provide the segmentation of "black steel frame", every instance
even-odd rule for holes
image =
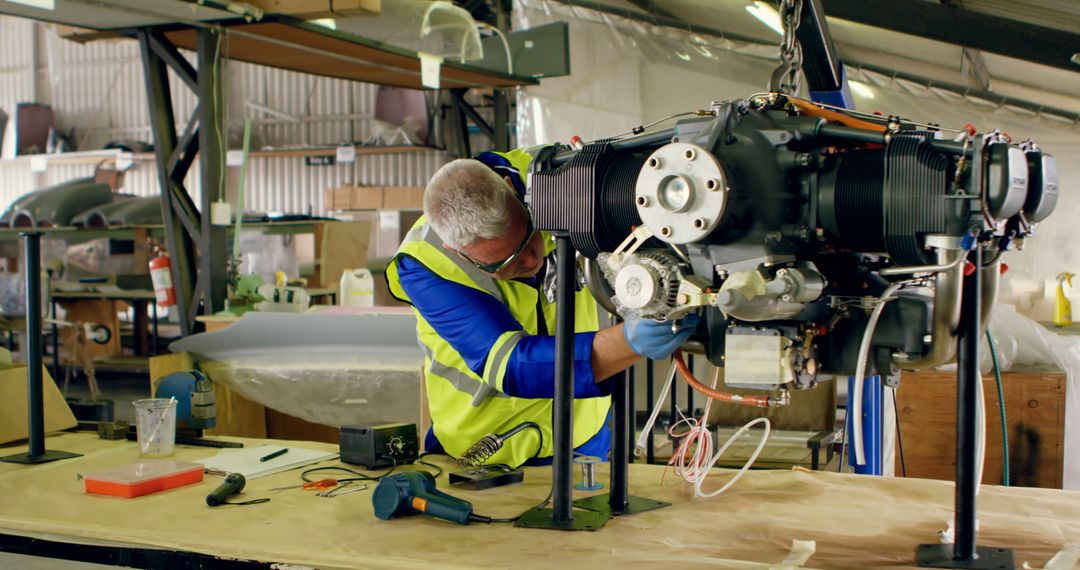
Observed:
[[[494,114],[492,123],[488,123],[471,104],[464,99],[468,89],[461,88],[448,90],[450,109],[449,121],[453,139],[450,146],[458,157],[472,157],[472,148],[468,131],[468,125],[470,121],[479,128],[482,133],[491,140],[494,150],[499,151],[510,151],[510,138],[508,125],[510,104],[505,90],[493,89],[493,108]]]
[[[952,545],[939,543],[919,545],[916,554],[917,564],[921,567],[955,568],[998,570],[1015,568],[1013,553],[1010,549],[977,546],[976,513],[976,492],[980,483],[977,467],[978,383],[982,382],[979,367],[979,342],[982,335],[981,320],[981,306],[982,271],[975,270],[963,280],[957,359],[957,419],[956,430],[957,440],[955,502],[955,540]],[[968,258],[976,268],[982,267],[982,248],[977,245]]]
[[[135,32],[140,45],[159,178],[166,243],[171,259],[171,271],[182,335],[195,332],[195,317],[200,313],[211,314],[224,308],[226,293],[226,229],[211,224],[209,206],[222,192],[226,130],[222,113],[223,93],[219,76],[226,71],[214,72],[215,65],[219,65],[225,29],[199,27],[196,60],[194,68],[160,30],[142,29]],[[198,102],[178,137],[168,72],[170,68],[184,85],[194,92]],[[183,182],[198,154],[202,212],[197,206]]]

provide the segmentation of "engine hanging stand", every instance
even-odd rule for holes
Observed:
[[[612,447],[610,465],[610,490],[608,494],[601,494],[573,502],[577,507],[611,516],[620,516],[650,511],[671,505],[666,502],[629,495],[628,488],[629,442],[631,433],[630,420],[631,415],[628,384],[634,380],[624,370],[613,379],[612,399],[613,413]]]
[[[515,523],[516,527],[568,530],[599,530],[611,516],[592,511],[572,511],[573,473],[572,469],[573,447],[573,389],[575,298],[576,265],[575,251],[568,233],[558,232],[555,236],[557,251],[556,312],[555,392],[553,411],[553,463],[552,508],[540,507],[532,509],[521,515]]]
[[[976,491],[981,483],[978,479],[976,445],[978,393],[977,383],[982,381],[979,369],[979,343],[981,335],[980,308],[982,253],[981,245],[976,245],[969,257],[976,269],[964,278],[961,301],[962,305],[958,343],[957,370],[957,458],[956,467],[954,543],[920,544],[916,553],[916,564],[921,567],[999,570],[1011,570],[1015,568],[1013,550],[976,545]]]

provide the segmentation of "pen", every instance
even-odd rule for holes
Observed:
[[[264,462],[282,455],[288,452],[288,448],[282,448],[282,449],[275,451],[264,456],[260,458],[260,462]]]

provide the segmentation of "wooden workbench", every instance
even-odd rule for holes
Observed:
[[[662,466],[631,465],[631,492],[672,502],[672,507],[613,520],[597,532],[574,533],[519,529],[506,524],[459,526],[423,517],[379,521],[372,516],[369,490],[327,500],[299,490],[269,493],[267,489],[298,482],[297,470],[252,480],[236,500],[271,496],[269,504],[209,509],[203,499],[222,480],[212,476],[202,483],[130,500],[86,495],[77,476],[138,461],[136,443],[98,440],[93,434],[79,433],[48,437],[48,448],[85,453],[84,457],[31,467],[0,463],[0,546],[26,536],[56,543],[72,543],[210,555],[234,559],[286,563],[318,568],[543,568],[763,568],[783,561],[795,539],[816,540],[816,551],[804,568],[903,568],[912,566],[915,546],[933,540],[952,512],[953,485],[940,481],[883,478],[804,471],[753,471],[718,499],[693,500],[689,486],[670,474],[661,488]],[[1064,543],[1080,541],[1080,492],[987,486],[979,497],[981,544],[1015,548],[1018,564],[1027,561],[1040,568]],[[450,488],[442,476],[438,487],[471,501],[479,515],[511,517],[538,503],[549,491],[551,468],[528,468],[524,484],[474,493]],[[209,448],[179,447],[175,459],[196,461],[216,453]],[[731,472],[712,475],[706,490],[720,486]],[[308,443],[305,447],[335,449],[331,445]],[[3,456],[19,449],[0,449]]]

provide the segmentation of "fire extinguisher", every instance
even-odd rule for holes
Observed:
[[[164,307],[172,306],[176,304],[176,295],[172,280],[170,259],[163,250],[158,249],[158,256],[153,259],[149,262],[149,268],[157,304]]]

